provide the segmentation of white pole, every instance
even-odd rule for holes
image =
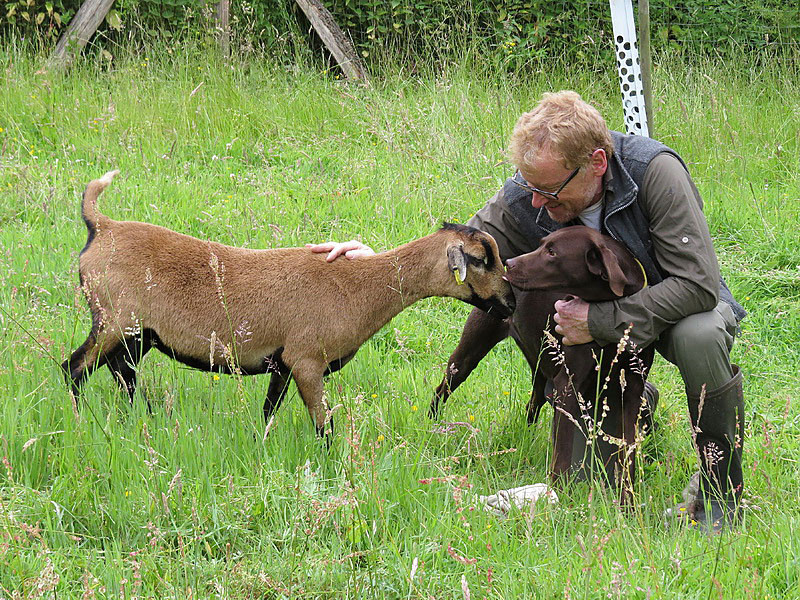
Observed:
[[[621,90],[626,131],[630,134],[649,136],[644,93],[637,45],[636,30],[631,0],[610,0],[613,32],[615,41],[616,57]]]

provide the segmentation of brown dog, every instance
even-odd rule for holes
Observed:
[[[642,402],[645,380],[653,358],[653,347],[638,350],[628,343],[618,348],[591,343],[560,348],[548,339],[562,341],[554,329],[554,303],[568,293],[588,301],[606,301],[637,292],[647,284],[643,268],[621,243],[588,227],[577,226],[563,228],[543,238],[538,250],[507,261],[507,278],[516,291],[517,307],[511,318],[503,321],[479,311],[473,311],[466,324],[459,344],[449,359],[447,372],[435,392],[430,411],[434,418],[438,415],[439,407],[497,343],[510,335],[522,350],[532,370],[533,388],[528,408],[528,422],[534,422],[546,400],[545,387],[548,378],[554,383],[553,458],[550,477],[557,482],[578,468],[584,458],[581,444],[575,442],[576,427],[590,438],[593,424],[600,428],[592,442],[597,459],[620,492],[622,502],[630,502],[634,469],[634,451],[641,432],[640,424],[650,421]],[[573,457],[573,448],[580,451]]]

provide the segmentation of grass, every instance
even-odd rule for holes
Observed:
[[[661,512],[674,503],[695,466],[681,381],[674,367],[658,359],[651,376],[662,392],[657,435],[636,481],[640,505],[631,516],[621,513],[601,487],[577,484],[561,493],[561,503],[501,520],[474,507],[475,495],[545,480],[550,449],[548,417],[529,429],[523,417],[531,380],[520,353],[508,341],[492,352],[445,408],[443,429],[429,422],[426,408],[470,308],[453,300],[431,299],[416,304],[379,332],[326,387],[331,405],[341,404],[331,450],[317,440],[307,414],[293,387],[266,441],[260,413],[267,379],[224,377],[192,371],[153,352],[142,364],[140,381],[155,404],[151,415],[140,401],[131,407],[104,369],[89,379],[77,419],[57,365],[88,333],[88,311],[77,287],[77,256],[87,237],[79,215],[79,196],[86,182],[115,167],[123,172],[99,204],[113,218],[149,221],[196,236],[256,248],[357,237],[381,250],[431,232],[443,220],[466,222],[511,172],[503,151],[516,117],[548,89],[574,88],[599,107],[615,129],[623,124],[613,66],[536,68],[512,79],[463,61],[408,77],[399,68],[367,87],[349,86],[308,66],[288,70],[266,60],[225,66],[202,52],[119,54],[111,70],[89,61],[64,76],[38,73],[39,61],[8,43],[0,53],[4,75],[0,90],[0,388],[0,597],[448,598],[800,598],[800,513],[796,501],[800,381],[800,169],[800,88],[796,64],[743,57],[737,64],[662,59],[654,69],[656,134],[686,157],[702,195],[725,277],[750,312],[732,356],[746,374],[747,436],[745,446],[747,497],[753,508],[740,531],[714,538],[662,524]]]

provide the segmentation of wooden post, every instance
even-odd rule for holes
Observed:
[[[54,51],[48,60],[48,66],[54,68],[68,68],[72,63],[77,55],[86,45],[110,10],[114,0],[85,0],[71,21],[59,40]]]
[[[216,6],[216,16],[217,38],[222,53],[225,58],[229,57],[230,47],[230,0],[220,0]]]
[[[367,75],[358,57],[354,48],[345,34],[335,22],[330,12],[321,4],[320,0],[295,0],[306,15],[312,26],[341,67],[347,78],[367,82]]]
[[[639,0],[639,9],[638,11],[639,21],[640,58],[644,100],[649,133],[650,137],[655,138],[653,114],[652,82],[651,77],[651,60],[649,0]]]

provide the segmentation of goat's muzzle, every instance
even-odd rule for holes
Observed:
[[[515,309],[516,305],[515,297],[513,291],[509,288],[508,293],[502,298],[495,296],[488,298],[481,298],[475,294],[468,302],[487,313],[502,319],[509,317]]]

